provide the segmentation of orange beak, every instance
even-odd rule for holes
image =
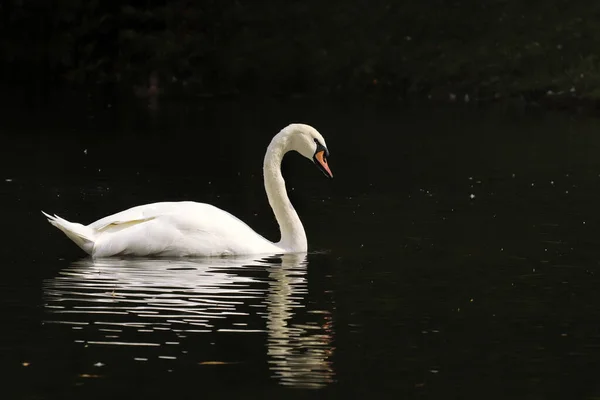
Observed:
[[[327,175],[331,178],[333,178],[333,175],[328,165],[327,160],[324,155],[325,151],[320,151],[316,153],[314,157],[323,171]]]

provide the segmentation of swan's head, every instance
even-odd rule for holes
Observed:
[[[303,124],[292,124],[285,128],[289,131],[290,143],[290,149],[295,150],[305,157],[313,161],[322,172],[328,177],[332,178],[333,175],[328,165],[329,152],[323,137],[316,129],[309,125]]]

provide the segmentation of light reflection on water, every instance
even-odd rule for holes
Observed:
[[[266,335],[266,352],[271,373],[281,384],[302,387],[321,387],[334,381],[334,371],[330,359],[333,352],[333,326],[331,313],[308,303],[307,264],[305,255],[286,255],[261,259],[245,258],[231,258],[198,260],[132,259],[83,260],[75,262],[44,283],[45,307],[47,314],[46,324],[56,324],[69,327],[74,333],[74,341],[85,346],[106,346],[106,351],[123,346],[137,347],[135,360],[176,359],[201,341],[213,341],[215,334]],[[221,363],[216,361],[196,360],[202,364]],[[153,349],[166,347],[167,352],[156,353]],[[245,341],[254,345],[255,341]]]

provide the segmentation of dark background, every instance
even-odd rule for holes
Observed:
[[[599,95],[600,4],[594,1],[442,0],[369,1],[313,0],[277,2],[236,0],[208,1],[141,1],[115,2],[64,0],[51,1],[7,0],[0,5],[0,74],[7,89],[22,95],[21,88],[27,87],[28,95],[46,95],[57,88],[82,88],[113,92],[119,90],[142,97],[157,90],[163,94],[196,96],[333,94],[381,97],[407,101],[417,100],[464,101],[466,94],[470,102],[514,98],[530,103],[572,104],[573,100],[593,102]]]
[[[600,3],[591,1],[289,1],[285,2],[215,1],[191,2],[11,1],[0,2],[0,196],[3,213],[0,292],[0,358],[5,398],[111,398],[160,395],[291,397],[403,396],[409,398],[599,398],[600,332],[599,328],[600,121],[570,111],[584,109],[594,114],[599,91]],[[311,253],[296,292],[286,293],[297,306],[288,323],[300,353],[311,351],[300,338],[313,342],[299,327],[328,318],[327,346],[334,381],[323,392],[292,391],[278,381],[270,368],[266,333],[221,335],[215,328],[229,328],[236,319],[213,313],[217,320],[208,334],[192,332],[172,351],[190,351],[167,365],[151,350],[143,367],[131,358],[141,351],[87,344],[86,340],[105,341],[107,333],[98,328],[97,295],[104,296],[105,318],[148,323],[147,318],[122,311],[133,303],[114,303],[111,291],[127,293],[141,303],[177,293],[183,302],[205,294],[205,277],[166,268],[166,277],[141,267],[78,265],[83,253],[41,216],[40,209],[83,224],[135,205],[167,200],[192,200],[210,203],[231,212],[269,239],[277,240],[278,230],[262,186],[262,158],[269,140],[286,124],[299,121],[313,125],[326,137],[334,179],[328,181],[309,162],[294,154],[285,157],[283,171],[291,199],[306,228]],[[262,265],[248,270],[225,269],[232,277],[254,277],[252,301],[240,298],[242,310],[285,292],[270,289],[286,280],[270,276]],[[90,321],[85,333],[65,324],[44,324],[49,319]],[[251,312],[241,319],[260,330],[266,326],[265,314]],[[242,360],[240,365],[199,368],[200,360]],[[176,332],[166,328],[149,335],[159,344],[172,340]],[[134,325],[117,339],[148,340]],[[170,316],[174,311],[169,303],[160,313]]]

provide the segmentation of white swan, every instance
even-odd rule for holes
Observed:
[[[327,162],[328,152],[324,138],[315,128],[305,124],[290,124],[279,132],[272,140],[267,149],[263,167],[265,191],[280,228],[281,238],[279,242],[273,243],[264,238],[239,219],[227,212],[208,204],[192,202],[163,202],[137,206],[101,219],[86,226],[44,213],[50,223],[62,231],[83,250],[95,258],[123,255],[136,256],[207,256],[240,255],[306,252],[308,247],[304,228],[287,195],[285,183],[281,173],[281,161],[288,151],[295,150],[305,157],[313,160],[326,176],[333,177]]]

